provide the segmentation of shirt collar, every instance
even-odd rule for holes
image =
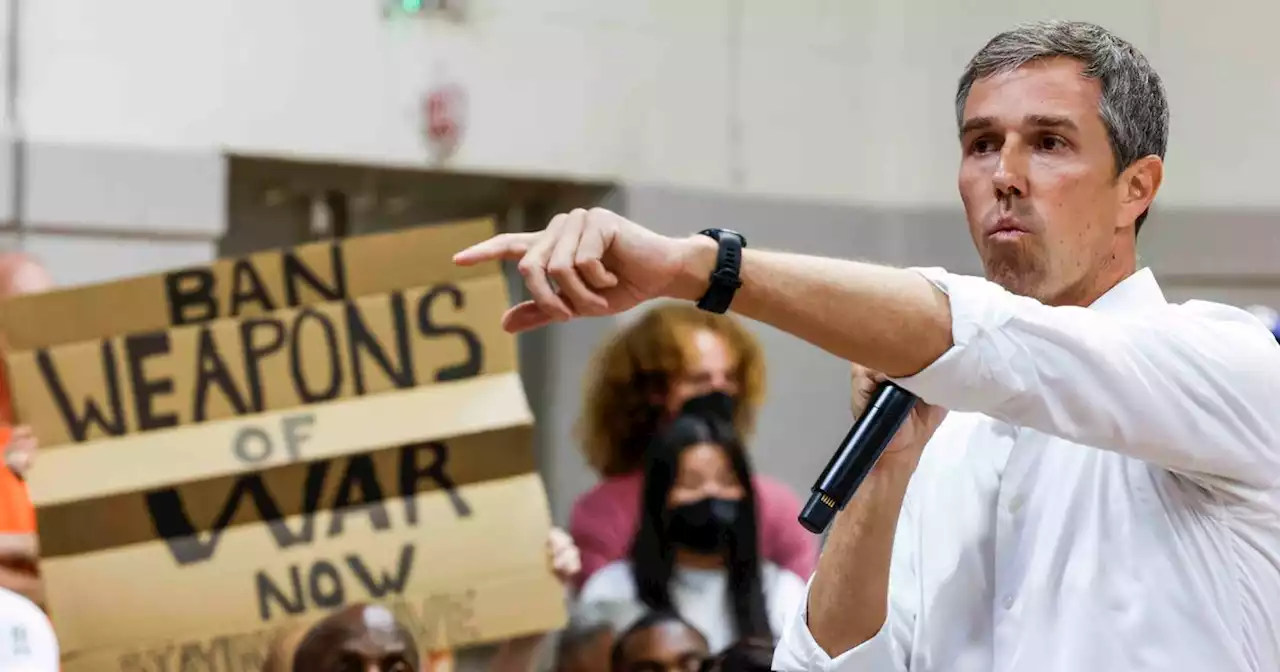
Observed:
[[[1117,312],[1134,308],[1166,304],[1167,301],[1150,268],[1142,268],[1113,287],[1088,307],[1103,312]]]

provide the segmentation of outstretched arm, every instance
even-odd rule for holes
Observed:
[[[734,311],[786,331],[843,358],[887,374],[929,403],[954,410],[979,412],[1072,441],[1115,451],[1175,470],[1268,485],[1280,480],[1280,350],[1258,321],[1242,311],[1210,306],[1167,306],[1138,314],[1116,314],[1075,307],[1050,307],[979,278],[775,252],[745,250]],[[506,318],[507,327],[517,331],[576,316],[614,313],[660,295],[696,301],[706,290],[717,256],[717,244],[708,237],[666,238],[605,210],[558,217],[546,232],[496,238],[458,255],[460,264],[495,258],[517,259],[534,300],[513,308]]]
[[[746,250],[742,270],[743,285],[731,306],[734,311],[772,325],[847,359],[895,377],[916,373],[943,354],[951,344],[950,310],[946,295],[917,272],[868,264],[792,254]],[[696,300],[705,293],[717,257],[717,243],[702,235],[679,239],[661,236],[605,209],[560,214],[541,232],[499,235],[456,254],[453,261],[463,266],[499,259],[515,261],[532,299],[515,306],[504,315],[503,326],[510,331],[523,331],[578,317],[616,314],[653,298],[666,297]]]

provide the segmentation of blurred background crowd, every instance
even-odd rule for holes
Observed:
[[[1022,20],[1061,17],[1099,22],[1141,47],[1165,79],[1173,112],[1167,176],[1139,249],[1172,301],[1201,298],[1250,307],[1280,335],[1280,191],[1273,186],[1280,146],[1280,45],[1272,34],[1280,5],[1254,1],[1131,0],[1127,1],[739,0],[221,0],[209,3],[5,0],[0,161],[0,290],[4,296],[89,284],[283,246],[491,215],[505,231],[531,230],[567,208],[604,205],[671,235],[715,225],[742,230],[754,246],[980,273],[955,192],[954,86],[965,60],[992,34]],[[535,446],[556,529],[548,543],[548,564],[565,585],[569,621],[562,631],[468,651],[432,650],[376,605],[351,605],[274,643],[267,667],[283,670],[549,669],[569,671],[768,669],[773,642],[801,601],[821,543],[795,523],[801,499],[850,422],[847,365],[761,325],[664,303],[617,317],[558,325],[520,337],[520,373],[537,422]],[[39,438],[19,424],[6,429],[8,469],[0,470],[0,520],[5,588],[41,604],[35,518],[21,476],[38,465]],[[30,617],[0,601],[0,623]]]

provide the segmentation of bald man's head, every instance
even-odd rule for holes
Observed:
[[[43,265],[31,256],[18,252],[0,253],[0,299],[9,297],[48,291],[54,287],[54,281],[51,275]]]
[[[416,643],[406,628],[399,623],[388,609],[377,605],[355,605],[343,609],[327,617],[308,631],[299,643],[293,658],[293,672],[417,672],[420,668],[420,659]]]

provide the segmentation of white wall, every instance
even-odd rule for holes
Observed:
[[[1175,121],[1165,202],[1174,205],[1278,206],[1280,190],[1271,188],[1270,158],[1280,151],[1280,42],[1270,36],[1280,5],[1254,0],[1218,0],[1209,7],[1193,0],[981,0],[972,3],[906,0],[470,0],[470,18],[458,25],[436,20],[384,20],[376,0],[225,0],[181,3],[170,0],[4,0],[23,2],[22,112],[33,140],[332,157],[371,163],[421,164],[427,155],[419,134],[418,98],[442,71],[471,92],[467,138],[454,164],[459,170],[559,174],[849,202],[953,204],[956,151],[950,101],[962,63],[993,33],[1020,20],[1056,16],[1093,19],[1111,27],[1145,49],[1169,83]]]

